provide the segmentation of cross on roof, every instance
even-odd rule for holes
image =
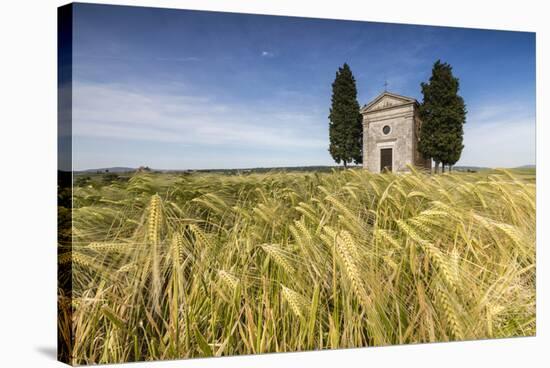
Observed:
[[[384,91],[387,92],[387,88],[388,84],[387,80],[385,80],[384,85]]]

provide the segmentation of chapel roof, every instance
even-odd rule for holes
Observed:
[[[418,104],[417,100],[413,98],[404,96],[390,92],[384,91],[374,99],[370,102],[362,107],[359,112],[364,113],[379,110],[396,106],[399,106],[413,103]],[[380,104],[384,99],[388,100],[386,104]]]

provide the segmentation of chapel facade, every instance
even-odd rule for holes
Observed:
[[[368,104],[362,107],[360,111],[363,117],[363,168],[376,173],[387,171],[396,172],[405,172],[410,171],[408,165],[414,166],[420,169],[431,170],[431,159],[424,159],[418,150],[418,144],[421,122],[418,111],[419,104],[414,98],[406,97],[385,91]]]

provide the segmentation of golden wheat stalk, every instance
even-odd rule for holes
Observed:
[[[88,245],[88,248],[98,252],[124,252],[128,250],[129,245],[124,243],[102,242],[93,242]]]
[[[287,259],[285,253],[280,246],[273,244],[264,244],[260,246],[275,262],[277,264],[290,276],[295,274],[295,269]]]
[[[308,311],[308,304],[304,297],[295,291],[281,284],[281,292],[285,300],[286,300],[294,314],[301,318],[304,318]]]
[[[350,281],[352,286],[352,288],[359,300],[365,308],[369,309],[373,307],[372,301],[366,291],[356,262],[357,256],[357,251],[355,243],[347,231],[342,231],[336,236],[337,250],[343,262],[344,270]]]
[[[230,273],[223,270],[218,270],[218,276],[220,280],[234,292],[236,291],[239,286],[240,283],[238,278]]]
[[[162,283],[160,272],[160,229],[162,216],[161,209],[161,200],[159,195],[156,194],[151,197],[149,208],[147,240],[151,246],[152,262],[152,272],[151,291],[153,307],[157,313],[161,312],[161,308],[160,304]]]

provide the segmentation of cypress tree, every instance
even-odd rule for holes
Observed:
[[[336,164],[342,162],[346,169],[349,163],[354,162],[358,164],[362,163],[362,117],[360,113],[360,107],[357,101],[357,91],[355,79],[350,68],[346,62],[344,65],[338,69],[334,82],[332,84],[332,90],[331,105],[329,117],[329,134],[330,142],[329,151]]]
[[[463,126],[466,121],[466,108],[462,97],[458,94],[459,88],[459,79],[453,76],[451,65],[438,60],[433,65],[432,74],[428,83],[421,83],[423,101],[419,109],[422,122],[420,133],[419,151],[426,158],[432,158],[435,162],[435,171],[438,172],[440,162],[445,168],[445,165],[454,165],[460,158],[463,148]]]

